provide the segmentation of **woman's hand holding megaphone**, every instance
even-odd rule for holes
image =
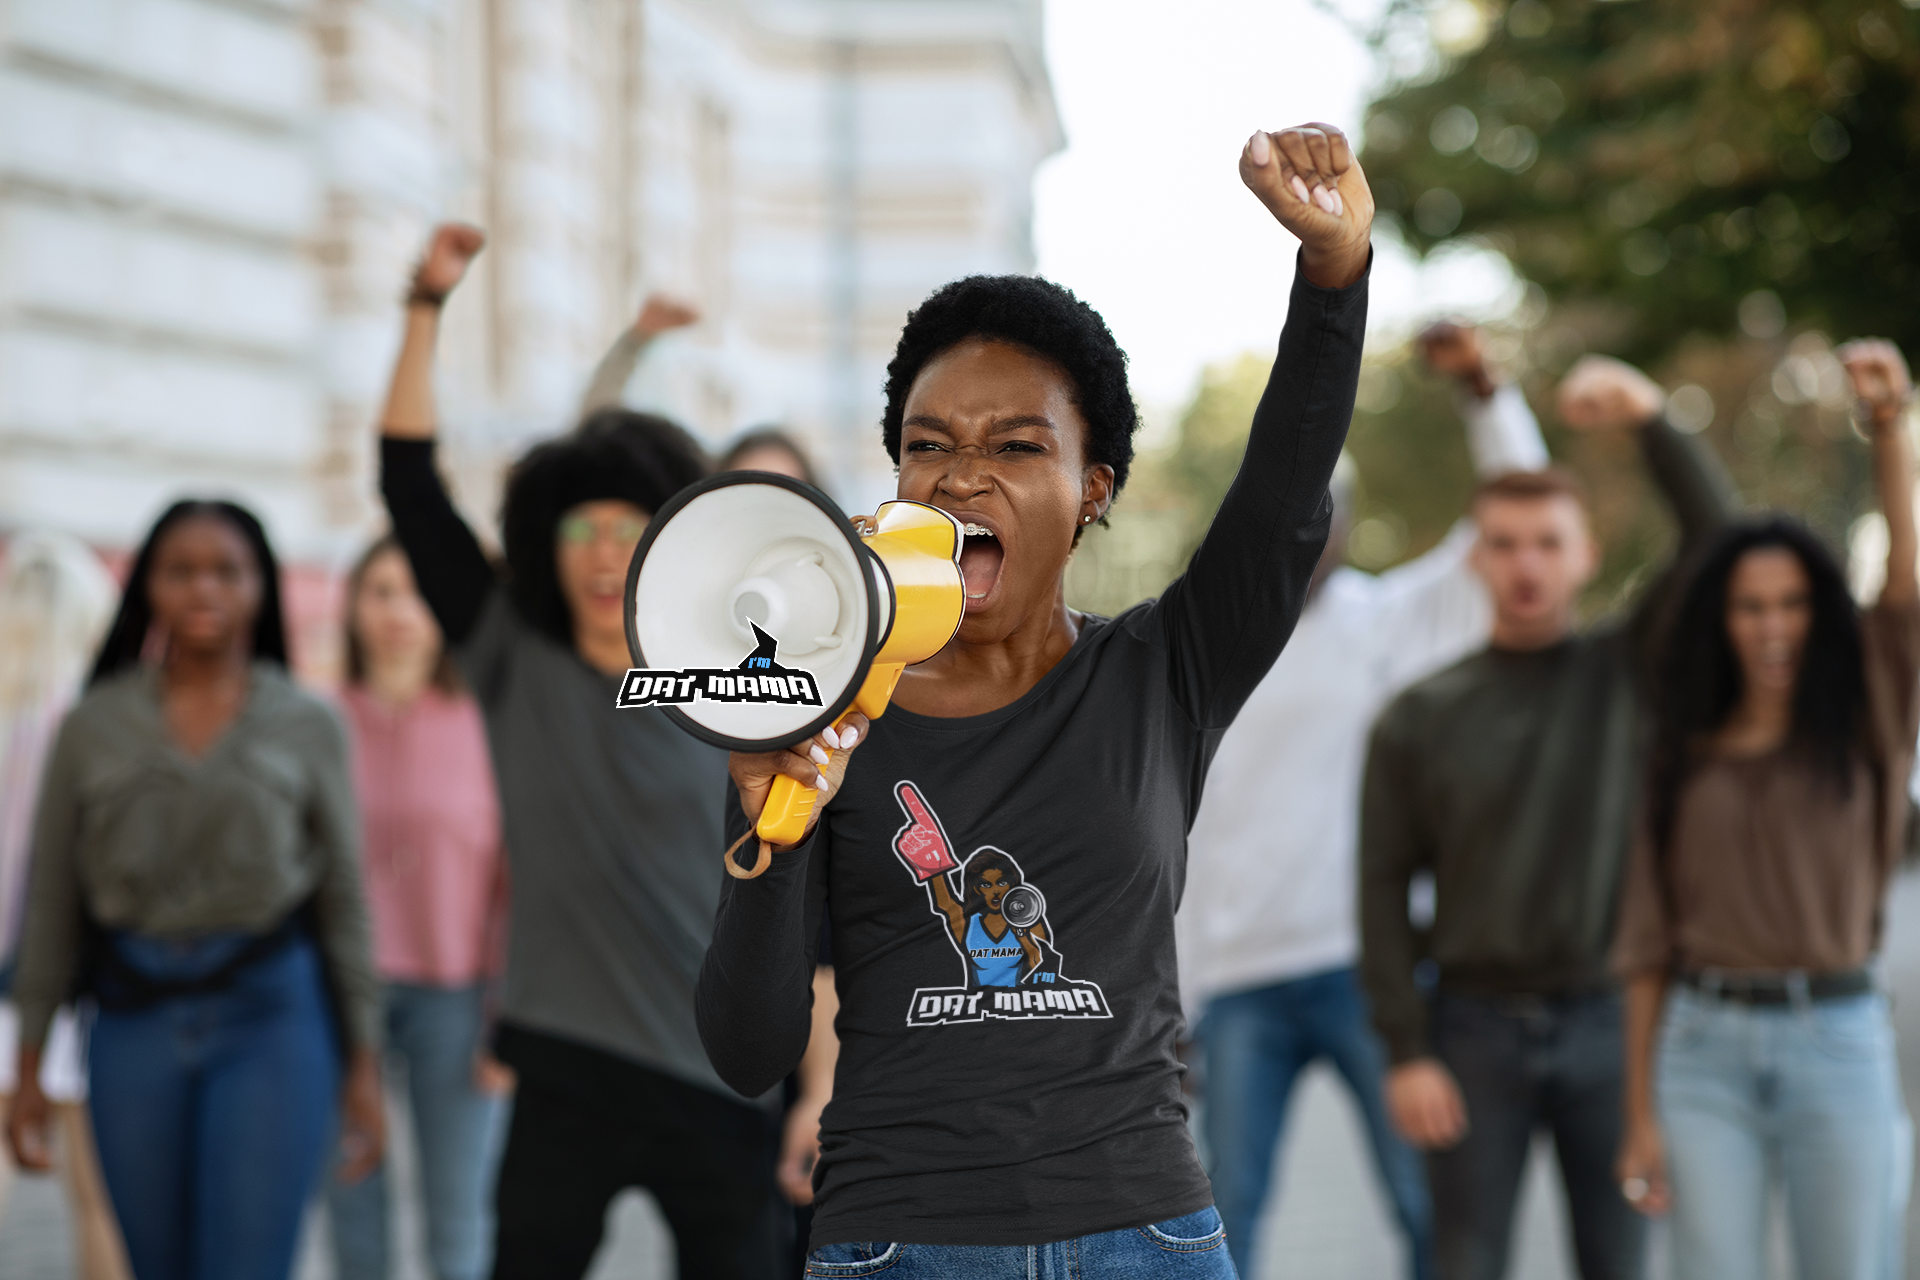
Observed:
[[[848,711],[837,730],[831,727],[812,737],[783,750],[764,753],[732,753],[729,758],[730,773],[740,795],[742,809],[750,823],[758,823],[775,779],[783,775],[820,792],[820,802],[814,807],[808,828],[809,834],[825,805],[838,790],[854,748],[865,739],[870,720],[858,711]]]

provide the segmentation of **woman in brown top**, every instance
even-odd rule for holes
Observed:
[[[1765,1275],[1769,1169],[1779,1169],[1799,1276],[1859,1280],[1886,1275],[1899,1254],[1913,1138],[1902,1100],[1887,1007],[1865,968],[1879,941],[1882,901],[1900,849],[1920,706],[1920,585],[1916,585],[1912,449],[1903,419],[1911,385],[1897,349],[1872,340],[1840,350],[1872,437],[1875,476],[1890,538],[1885,586],[1870,609],[1856,610],[1836,561],[1805,527],[1781,517],[1732,527],[1702,561],[1674,619],[1656,703],[1656,736],[1645,822],[1629,865],[1613,960],[1627,985],[1627,1134],[1618,1164],[1623,1196],[1651,1215],[1672,1209],[1675,1280]]]

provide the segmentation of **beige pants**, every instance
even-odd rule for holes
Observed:
[[[131,1274],[120,1232],[102,1180],[87,1107],[84,1103],[58,1102],[51,1103],[54,1162],[66,1189],[75,1233],[75,1275],[81,1280],[130,1280]],[[4,1211],[17,1171],[4,1142],[0,1142],[0,1212]],[[0,1094],[0,1116],[10,1108],[11,1096]]]

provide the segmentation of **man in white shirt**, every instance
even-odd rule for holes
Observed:
[[[1336,476],[1334,525],[1307,604],[1286,649],[1223,738],[1191,833],[1187,888],[1178,921],[1182,978],[1188,1008],[1201,1010],[1198,1032],[1206,1053],[1206,1130],[1216,1202],[1237,1258],[1252,1275],[1257,1226],[1293,1085],[1300,1070],[1316,1059],[1328,1059],[1352,1090],[1368,1128],[1377,1167],[1406,1238],[1412,1277],[1427,1278],[1431,1213],[1423,1163],[1391,1125],[1381,1094],[1385,1064],[1354,969],[1359,951],[1355,894],[1358,800],[1369,730],[1380,709],[1402,688],[1486,644],[1492,616],[1484,588],[1467,563],[1476,532],[1465,518],[1434,549],[1377,577],[1343,565],[1351,486]],[[1481,476],[1542,468],[1549,459],[1536,422],[1517,387],[1494,385],[1473,328],[1439,323],[1419,336],[1428,367],[1457,378],[1473,461]]]

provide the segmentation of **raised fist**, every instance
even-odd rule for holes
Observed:
[[[1451,377],[1467,385],[1483,398],[1491,394],[1493,389],[1477,327],[1459,321],[1444,320],[1428,325],[1416,338],[1416,345],[1427,367],[1436,373]]]
[[[637,331],[649,337],[697,323],[701,317],[699,311],[692,305],[667,295],[655,293],[647,296],[634,326]]]
[[[1641,427],[1652,421],[1663,409],[1667,398],[1663,389],[1635,367],[1607,356],[1589,355],[1581,358],[1560,384],[1557,393],[1559,412],[1568,426],[1580,430],[1610,430]]]
[[[1896,346],[1885,339],[1857,339],[1842,346],[1834,353],[1851,380],[1853,391],[1863,410],[1876,426],[1883,426],[1893,421],[1912,396],[1912,385],[1906,362]]]
[[[896,853],[921,884],[960,865],[952,854],[950,844],[940,823],[914,785],[903,780],[895,786],[896,796],[907,816],[907,822],[896,834],[892,845]]]
[[[435,228],[414,275],[413,281],[416,292],[443,298],[461,282],[472,261],[486,244],[486,234],[477,227],[459,223],[442,223]]]
[[[1358,279],[1366,269],[1375,201],[1344,132],[1330,124],[1315,122],[1275,132],[1256,131],[1243,148],[1238,167],[1244,182],[1286,229],[1301,240],[1303,265],[1309,280],[1322,287],[1342,287]]]

